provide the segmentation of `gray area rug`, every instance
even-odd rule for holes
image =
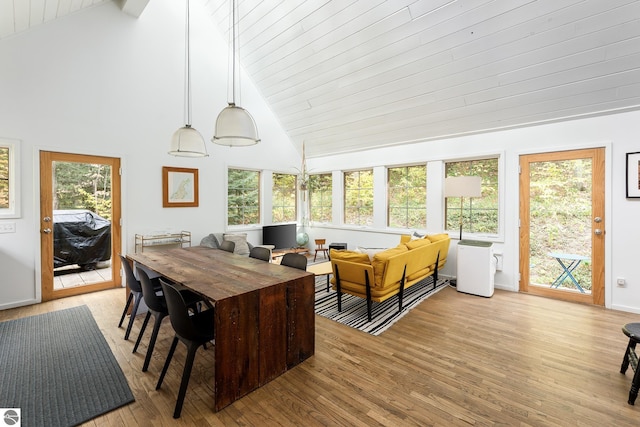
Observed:
[[[372,302],[372,322],[368,321],[367,317],[366,300],[349,294],[342,294],[342,312],[337,311],[337,293],[333,290],[327,291],[326,276],[317,276],[315,290],[315,313],[322,316],[373,335],[379,335],[390,327],[413,308],[432,295],[438,292],[449,284],[449,279],[439,279],[435,287],[431,276],[405,290],[403,300],[403,309],[399,313],[398,306],[398,297],[394,296],[381,303]]]
[[[74,426],[134,401],[133,394],[121,369],[87,306],[81,306],[0,323],[0,408],[21,408],[22,426]]]

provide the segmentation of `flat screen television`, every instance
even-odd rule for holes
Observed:
[[[267,245],[274,245],[276,249],[290,249],[298,246],[296,241],[297,231],[297,224],[292,223],[290,224],[283,224],[263,226],[263,235],[262,244]]]

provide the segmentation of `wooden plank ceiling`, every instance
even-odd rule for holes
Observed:
[[[308,157],[355,151],[378,146],[389,146],[489,130],[640,108],[640,0],[240,0],[240,54],[243,67],[261,92],[291,138],[298,146],[305,142]],[[202,2],[213,23],[228,40],[229,0],[194,0]],[[31,0],[31,5],[44,5],[45,14],[49,3],[77,5],[104,1]]]

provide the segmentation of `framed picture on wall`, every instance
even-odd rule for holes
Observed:
[[[626,153],[626,198],[640,198],[640,152],[636,152],[632,153]]]
[[[182,168],[171,167],[163,166],[163,207],[198,207],[199,200],[198,177],[198,169]]]

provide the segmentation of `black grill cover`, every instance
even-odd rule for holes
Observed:
[[[76,264],[83,267],[93,267],[97,262],[109,260],[111,256],[111,222],[88,210],[54,210],[54,268]]]

